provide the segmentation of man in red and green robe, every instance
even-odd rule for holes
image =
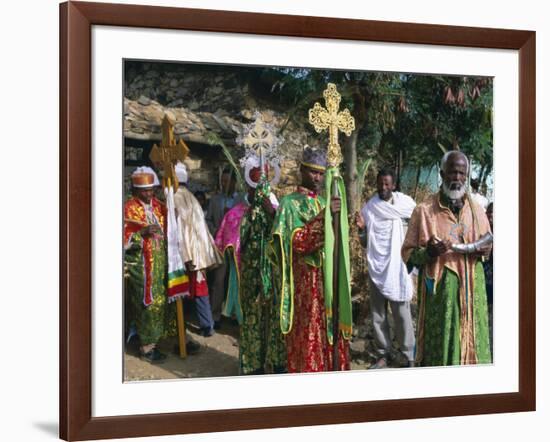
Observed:
[[[302,183],[295,192],[282,198],[274,222],[271,246],[271,255],[278,274],[281,332],[286,335],[287,353],[287,368],[289,373],[300,372],[317,372],[333,370],[333,352],[331,328],[332,323],[326,319],[331,316],[330,306],[325,302],[324,271],[325,261],[323,251],[325,236],[325,214],[326,200],[319,193],[322,187],[326,165],[325,159],[317,154],[309,154],[304,150],[304,160],[301,165]],[[339,352],[339,370],[346,370],[350,369],[349,346],[349,339],[351,332],[351,317],[347,323],[341,322],[337,340]],[[330,204],[332,213],[339,213],[341,201],[337,198],[333,198]]]
[[[167,312],[165,227],[166,213],[165,206],[153,196],[154,178],[152,174],[141,173],[132,175],[133,191],[133,196],[126,201],[124,208],[124,237],[126,280],[127,321],[136,327],[140,340],[140,351],[141,357],[151,362],[160,362],[167,357],[158,351],[156,345],[161,337],[165,336],[168,317]]]

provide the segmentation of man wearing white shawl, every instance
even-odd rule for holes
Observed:
[[[184,185],[189,180],[185,165],[180,162],[175,167],[175,172],[180,185],[174,196],[174,201],[177,217],[179,249],[189,277],[189,290],[191,297],[195,298],[196,309],[202,334],[207,337],[214,335],[214,323],[208,293],[208,288],[205,273],[207,269],[217,267],[223,262],[220,254],[209,231],[201,205],[191,192]]]
[[[392,346],[388,318],[388,304],[390,304],[396,328],[395,332],[401,352],[407,357],[409,367],[414,365],[414,353],[415,339],[410,307],[413,291],[412,282],[401,256],[401,249],[405,235],[403,221],[410,217],[415,207],[415,201],[405,194],[395,191],[394,174],[391,169],[382,169],[377,175],[377,193],[363,207],[357,221],[363,246],[365,245],[370,283],[370,303],[378,360],[370,368],[386,368]]]

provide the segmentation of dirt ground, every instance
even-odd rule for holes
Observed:
[[[228,319],[222,322],[222,327],[212,336],[207,338],[200,335],[195,318],[189,318],[186,325],[187,341],[191,340],[200,345],[200,349],[196,354],[188,355],[184,360],[176,353],[177,347],[177,338],[168,338],[159,343],[160,351],[167,355],[167,359],[161,364],[151,364],[139,358],[138,344],[134,342],[127,346],[125,354],[125,381],[135,381],[161,379],[190,378],[203,377],[230,376],[238,375],[238,337],[239,331],[238,326]]]
[[[162,364],[154,365],[140,359],[137,339],[133,340],[126,348],[125,357],[125,381],[136,381],[185,378],[239,376],[238,347],[239,327],[235,320],[227,318],[222,318],[221,327],[213,336],[207,338],[200,335],[197,319],[192,306],[188,304],[185,308],[187,339],[199,344],[200,348],[198,352],[181,359],[177,353],[177,337],[166,339],[159,343],[160,350],[168,356]],[[371,323],[367,299],[356,296],[353,305],[354,328],[352,340],[350,342],[351,370],[365,370],[376,361],[372,322]],[[397,350],[398,346],[394,336],[392,359],[390,361],[390,367],[395,368],[403,367],[407,362],[402,354]],[[416,330],[416,295],[411,302],[411,310],[414,326]],[[491,346],[492,346],[492,310],[489,317]],[[394,326],[393,317],[389,313],[388,318],[393,335]]]
[[[125,380],[130,381],[206,377],[234,376],[239,374],[238,351],[238,344],[239,328],[235,321],[226,318],[222,319],[221,328],[212,336],[207,338],[200,335],[196,319],[192,312],[186,316],[187,338],[199,344],[200,348],[197,354],[190,355],[183,360],[175,352],[177,342],[176,338],[165,339],[159,343],[160,350],[167,355],[167,359],[161,364],[154,364],[139,359],[138,343],[133,341],[128,345],[125,354]],[[355,327],[353,339],[350,344],[350,349],[352,360],[351,366],[352,370],[363,370],[368,368],[375,360],[372,336],[370,332],[373,327],[365,320],[363,324]],[[397,359],[390,364],[396,368],[405,361]]]

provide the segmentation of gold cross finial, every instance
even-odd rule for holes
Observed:
[[[181,138],[176,144],[174,133],[173,125],[167,115],[165,115],[161,124],[162,138],[160,147],[155,144],[152,149],[149,157],[154,164],[158,167],[160,166],[163,170],[163,185],[166,187],[172,186],[176,192],[178,185],[178,181],[175,173],[174,166],[178,161],[183,162],[189,153],[189,148]]]
[[[309,110],[309,122],[314,126],[315,130],[319,133],[328,128],[329,132],[329,140],[327,156],[327,161],[330,166],[337,167],[342,163],[343,159],[338,141],[338,132],[342,130],[348,137],[354,129],[355,131],[355,121],[347,108],[339,113],[339,108],[341,97],[336,88],[335,84],[329,83],[326,90],[323,93],[326,105],[326,109],[321,106],[317,101],[313,108]]]

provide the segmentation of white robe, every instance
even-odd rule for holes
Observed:
[[[191,262],[194,266],[193,270],[202,270],[220,265],[223,261],[222,257],[216,246],[207,226],[203,210],[196,198],[188,189],[180,185],[174,196],[175,206],[177,217],[178,230],[180,235],[179,242],[181,255],[184,263]]]
[[[399,192],[393,192],[393,203],[382,200],[376,193],[362,208],[361,214],[366,224],[367,238],[367,247],[366,251],[369,275],[375,285],[383,296],[392,301],[402,302],[411,300],[413,292],[412,282],[401,256],[401,248],[405,234],[403,226],[403,219],[410,218],[415,206],[414,200],[408,196]]]

